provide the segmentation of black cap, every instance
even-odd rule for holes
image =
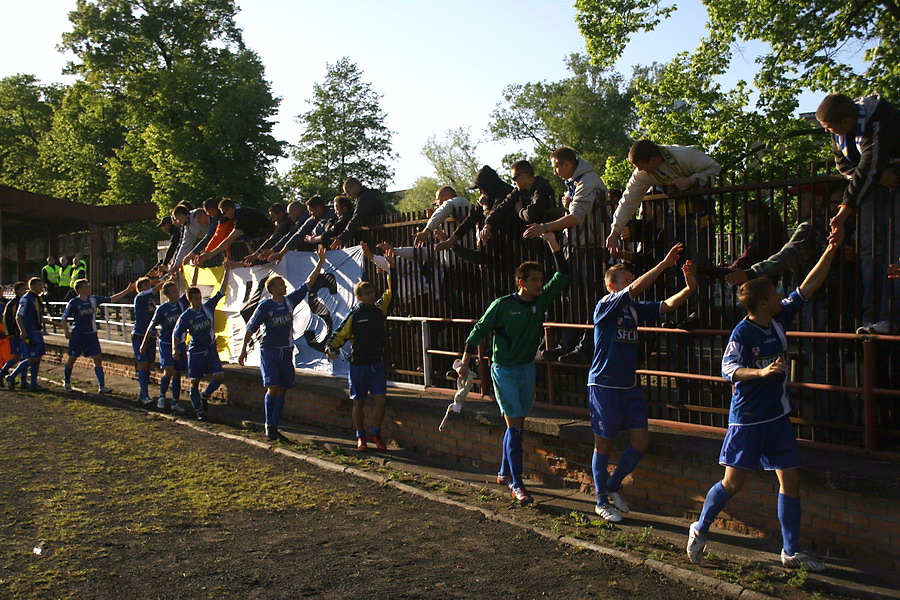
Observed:
[[[166,225],[171,225],[173,222],[172,217],[167,215],[167,216],[162,217],[162,218],[158,224],[157,227],[161,228]]]

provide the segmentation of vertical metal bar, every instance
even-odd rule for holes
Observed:
[[[871,340],[863,340],[863,349],[864,376],[863,385],[864,421],[864,442],[866,451],[877,451],[877,403],[874,391],[878,374],[876,361],[875,342]]]
[[[558,403],[555,376],[556,369],[554,367],[554,361],[546,361],[547,377],[548,401],[550,405],[557,405]],[[554,335],[552,329],[549,327],[545,327],[545,348],[551,349],[555,347],[553,344]]]
[[[478,366],[479,378],[481,382],[481,393],[483,398],[486,394],[486,392],[490,387],[490,371],[488,367],[487,360],[482,357],[485,356],[486,350],[484,344],[479,344],[478,349]]]
[[[424,381],[424,386],[427,388],[433,386],[432,375],[432,362],[428,351],[431,347],[430,330],[428,321],[424,320],[420,320],[421,328],[422,352],[422,357]]]

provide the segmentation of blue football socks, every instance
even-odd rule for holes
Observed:
[[[624,478],[634,470],[639,462],[643,457],[643,453],[636,450],[633,446],[629,445],[620,457],[614,472],[607,482],[607,490],[611,492],[618,491]]]
[[[506,439],[507,458],[509,465],[512,482],[513,487],[523,487],[523,450],[522,441],[523,427],[512,427],[508,429],[509,436]]]
[[[717,516],[731,498],[720,481],[711,487],[706,496],[702,510],[699,519],[699,531],[704,534],[708,533],[710,527]]]
[[[601,454],[594,449],[592,460],[592,468],[597,500],[597,505],[600,506],[608,504],[607,489],[608,467],[608,455]]]
[[[148,370],[138,370],[138,378],[140,394],[140,398],[149,398],[149,385],[150,375]]]
[[[800,498],[787,496],[783,494],[779,494],[778,499],[778,518],[781,525],[783,538],[783,547],[784,551],[787,555],[792,556],[799,550],[799,534],[801,518],[801,513]]]

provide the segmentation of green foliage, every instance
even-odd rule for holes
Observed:
[[[362,71],[345,56],[334,64],[328,64],[324,82],[314,85],[311,110],[298,116],[298,120],[304,127],[304,131],[291,153],[294,164],[280,183],[294,194],[304,197],[317,193],[330,196],[340,192],[343,180],[348,177],[355,177],[368,187],[383,189],[394,174],[390,163],[396,156],[391,149],[391,133],[384,124],[385,114],[380,107],[381,96],[374,91],[369,83],[362,80]]]
[[[477,156],[477,143],[471,140],[469,128],[460,127],[446,131],[442,139],[433,134],[427,139],[421,150],[422,154],[431,164],[434,174],[420,177],[416,180],[411,188],[403,192],[403,197],[397,204],[397,211],[402,212],[418,212],[431,207],[437,190],[444,185],[451,185],[459,196],[465,197],[474,202],[477,198],[476,193],[468,189],[479,167]]]
[[[423,176],[416,179],[412,187],[404,191],[401,199],[397,202],[396,206],[397,212],[420,212],[431,206],[435,198],[435,192],[441,185],[440,181],[436,178],[431,176]]]
[[[582,157],[596,165],[605,164],[607,156],[625,156],[630,144],[629,133],[636,123],[628,89],[621,75],[609,72],[591,62],[586,56],[573,54],[565,61],[572,76],[556,82],[545,81],[507,86],[503,93],[503,100],[493,112],[490,129],[495,138],[532,142],[537,158],[534,165],[537,172],[540,163],[549,163],[549,154],[559,146],[570,146]]]
[[[269,182],[275,158],[282,155],[282,144],[270,134],[279,102],[272,94],[259,56],[245,48],[234,19],[237,9],[232,0],[148,0],[138,3],[121,0],[81,0],[69,15],[72,30],[64,34],[61,49],[73,52],[77,58],[65,69],[79,78],[70,87],[40,86],[32,76],[17,76],[0,81],[0,181],[26,189],[89,203],[119,204],[154,201],[164,212],[183,199],[198,203],[209,196],[229,196],[258,207],[279,193]],[[158,235],[135,224],[120,236],[127,244],[148,249]]]
[[[628,161],[627,157],[621,158],[617,158],[611,156],[607,158],[602,174],[602,178],[606,186],[610,189],[618,189],[623,190],[634,169],[633,165]]]
[[[0,79],[0,183],[24,189],[42,190],[46,175],[40,167],[40,144],[52,126],[53,114],[61,99],[63,89],[57,86],[43,86],[33,75],[20,74]]]
[[[434,134],[428,138],[421,151],[423,155],[432,165],[440,186],[449,185],[454,188],[458,196],[467,197],[473,201],[477,198],[475,193],[467,189],[471,184],[480,165],[476,156],[477,143],[472,141],[469,129],[464,127],[447,130],[443,139],[439,139]],[[432,191],[432,199],[435,197]]]
[[[695,145],[717,158],[724,170],[765,165],[783,165],[809,161],[820,152],[814,135],[786,136],[790,132],[814,132],[813,128],[804,120],[794,116],[797,101],[788,99],[766,110],[747,110],[751,91],[746,82],[740,80],[732,90],[723,90],[717,79],[725,70],[732,53],[728,39],[710,39],[703,41],[693,53],[680,53],[668,63],[636,70],[634,80],[634,101],[639,119],[637,135],[665,144]]]
[[[878,92],[892,98],[900,87],[900,53],[897,33],[900,8],[895,0],[877,0],[860,4],[826,0],[807,0],[788,2],[765,0],[749,3],[739,0],[706,0],[708,34],[693,53],[680,53],[670,63],[639,75],[634,99],[639,119],[638,134],[663,142],[696,144],[711,152],[726,167],[784,164],[821,157],[819,147],[810,136],[795,133],[813,128],[793,116],[800,90],[839,91],[852,95]],[[576,0],[577,20],[591,58],[601,66],[610,66],[620,57],[626,43],[637,34],[652,31],[661,20],[669,17],[677,7],[648,0]],[[744,41],[761,41],[770,49],[758,58],[759,70],[752,82],[739,81],[732,90],[723,90],[716,80],[729,68],[736,45]],[[859,72],[844,61],[857,50],[864,50],[865,69]],[[748,109],[752,93],[759,93],[754,109]],[[753,154],[766,146],[769,152]]]
[[[229,0],[155,0],[138,4],[117,0],[82,1],[70,15],[73,29],[64,35],[62,48],[73,51],[79,59],[66,69],[80,78],[68,89],[38,87],[33,78],[5,81],[1,89],[17,93],[21,126],[32,133],[3,146],[29,159],[40,176],[23,177],[10,159],[0,166],[0,177],[20,187],[90,203],[117,204],[154,201],[165,211],[184,199],[196,202],[210,196],[231,196],[258,206],[271,192],[267,182],[274,158],[281,154],[281,145],[270,134],[278,102],[271,94],[257,55],[245,49],[232,19],[236,9]]]

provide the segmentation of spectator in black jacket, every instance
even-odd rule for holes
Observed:
[[[468,215],[450,237],[435,246],[436,250],[447,250],[453,247],[456,242],[464,238],[485,221],[486,216],[499,201],[506,197],[513,191],[513,187],[502,180],[494,169],[489,166],[485,165],[478,172],[470,189],[478,189],[481,193],[478,203],[474,206]]]
[[[900,256],[900,196],[896,190],[900,181],[900,111],[876,94],[854,100],[843,94],[829,94],[816,110],[816,118],[831,135],[837,168],[849,181],[838,212],[831,220],[832,235],[838,244],[843,240],[845,222],[850,215],[858,211],[857,235],[860,246],[859,258],[863,294],[860,333],[887,334],[900,329],[900,281],[885,279],[890,258]],[[893,300],[893,311],[889,308]]]
[[[547,180],[540,176],[535,176],[533,166],[525,159],[511,165],[511,176],[515,189],[505,198],[496,204],[486,219],[486,226],[495,229],[503,228],[503,224],[510,225],[514,231],[510,232],[517,236],[522,234],[527,224],[549,221],[561,215],[556,214],[557,203],[555,190]]]
[[[330,245],[331,249],[339,249],[348,244],[363,225],[365,220],[371,217],[385,215],[387,211],[383,200],[377,191],[364,187],[357,179],[350,177],[343,182],[343,191],[346,196],[355,200],[356,204],[351,217],[341,233],[333,239]]]
[[[244,205],[236,204],[233,200],[226,198],[220,201],[218,207],[221,214],[225,219],[233,221],[234,225],[231,233],[214,248],[204,251],[200,256],[201,263],[210,258],[229,249],[234,242],[240,240],[249,245],[250,240],[258,236],[273,225],[266,216],[258,210]]]
[[[166,233],[170,235],[170,242],[165,256],[156,266],[167,270],[174,265],[174,259],[181,243],[182,235],[182,229],[171,217],[167,215],[162,218],[158,224],[158,228],[162,229]]]
[[[305,237],[306,243],[314,246],[320,244],[336,249],[340,249],[343,244],[339,244],[336,248],[334,242],[340,242],[340,237],[348,228],[356,214],[354,210],[353,203],[351,199],[345,196],[336,196],[333,201],[333,205],[335,217],[329,221],[325,230],[322,234],[317,236],[313,235]]]
[[[321,196],[317,194],[308,199],[306,205],[309,215],[299,228],[286,240],[282,240],[275,245],[272,252],[268,255],[267,260],[279,262],[288,251],[303,249],[311,250],[315,248],[306,242],[306,238],[319,238],[325,231],[330,223],[336,218],[334,212]]]

